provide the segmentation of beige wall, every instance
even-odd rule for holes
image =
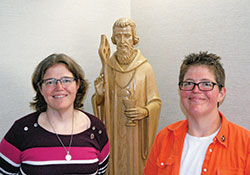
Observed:
[[[92,112],[90,97],[94,90],[93,85],[93,81],[99,74],[101,67],[101,62],[98,55],[98,50],[101,34],[111,35],[113,22],[120,17],[130,16],[130,1],[118,0],[17,0],[1,0],[0,5],[0,39],[1,37],[0,48],[0,137],[2,138],[14,121],[32,111],[29,107],[29,103],[32,99],[34,94],[31,84],[31,76],[36,65],[47,56],[52,53],[65,53],[75,59],[82,66],[87,78],[90,83],[90,88],[85,101],[85,107],[86,111]]]
[[[120,17],[130,17],[137,22],[137,30],[140,40],[138,47],[154,68],[158,87],[163,103],[159,126],[158,130],[171,123],[185,118],[180,109],[177,87],[179,67],[184,56],[191,52],[197,52],[201,50],[206,50],[216,53],[222,57],[227,77],[226,81],[227,95],[221,110],[229,119],[245,127],[250,129],[250,87],[250,57],[250,0],[244,0],[239,1],[233,0],[157,0],[153,1],[145,0],[59,0],[43,0],[39,1],[25,0],[1,0],[0,7],[0,81],[0,137],[2,138],[14,121],[32,111],[28,106],[34,94],[31,85],[31,75],[36,65],[44,58],[54,52],[63,52],[74,58],[83,68],[90,83],[90,87],[85,102],[85,110],[92,113],[90,96],[94,91],[93,82],[99,72],[101,65],[97,50],[99,46],[100,35],[104,33],[110,38],[113,22]]]
[[[131,16],[137,22],[138,32],[141,37],[141,41],[139,45],[142,51],[152,64],[155,71],[157,81],[160,95],[163,101],[163,106],[158,130],[169,124],[185,118],[180,109],[177,87],[178,82],[179,68],[184,56],[192,52],[206,51],[213,52],[222,57],[222,61],[226,72],[226,83],[227,93],[226,98],[220,109],[229,120],[241,125],[250,130],[250,72],[250,0],[182,0],[157,0],[153,1],[147,0],[134,0],[131,5]]]

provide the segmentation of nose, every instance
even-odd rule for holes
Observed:
[[[200,92],[200,90],[198,86],[198,84],[194,84],[194,87],[192,91],[195,92]]]
[[[63,87],[63,86],[60,80],[57,80],[56,83],[55,87],[57,88],[55,89],[62,89]]]

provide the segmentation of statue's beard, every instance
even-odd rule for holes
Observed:
[[[120,47],[118,45],[117,48],[117,59],[120,64],[125,65],[130,64],[134,58],[133,55],[135,51],[134,51],[133,47],[126,45],[125,47],[124,45]]]

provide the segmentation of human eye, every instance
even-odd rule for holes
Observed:
[[[73,78],[62,78],[61,81],[62,83],[69,84],[73,82]]]
[[[47,87],[48,86],[56,84],[54,79],[47,79],[49,80],[45,80],[44,83]]]
[[[211,82],[200,82],[201,86],[205,88],[211,88],[213,85],[213,83]]]
[[[192,87],[194,83],[189,81],[185,81],[184,83],[183,81],[183,87]]]

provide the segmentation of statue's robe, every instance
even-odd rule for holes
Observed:
[[[157,130],[161,106],[161,100],[158,93],[154,73],[152,67],[142,55],[137,48],[136,53],[137,53],[132,63],[124,70],[119,64],[115,58],[116,54],[115,52],[108,62],[108,67],[110,107],[111,132],[109,136],[111,147],[111,158],[109,175],[142,175],[147,156],[153,143]],[[136,122],[136,126],[130,127],[126,126],[127,118],[124,114],[125,107],[122,100],[125,98],[130,98],[135,96],[136,100],[136,106],[147,108],[149,115],[145,118]],[[106,125],[107,123],[104,115],[102,113],[100,117]]]

